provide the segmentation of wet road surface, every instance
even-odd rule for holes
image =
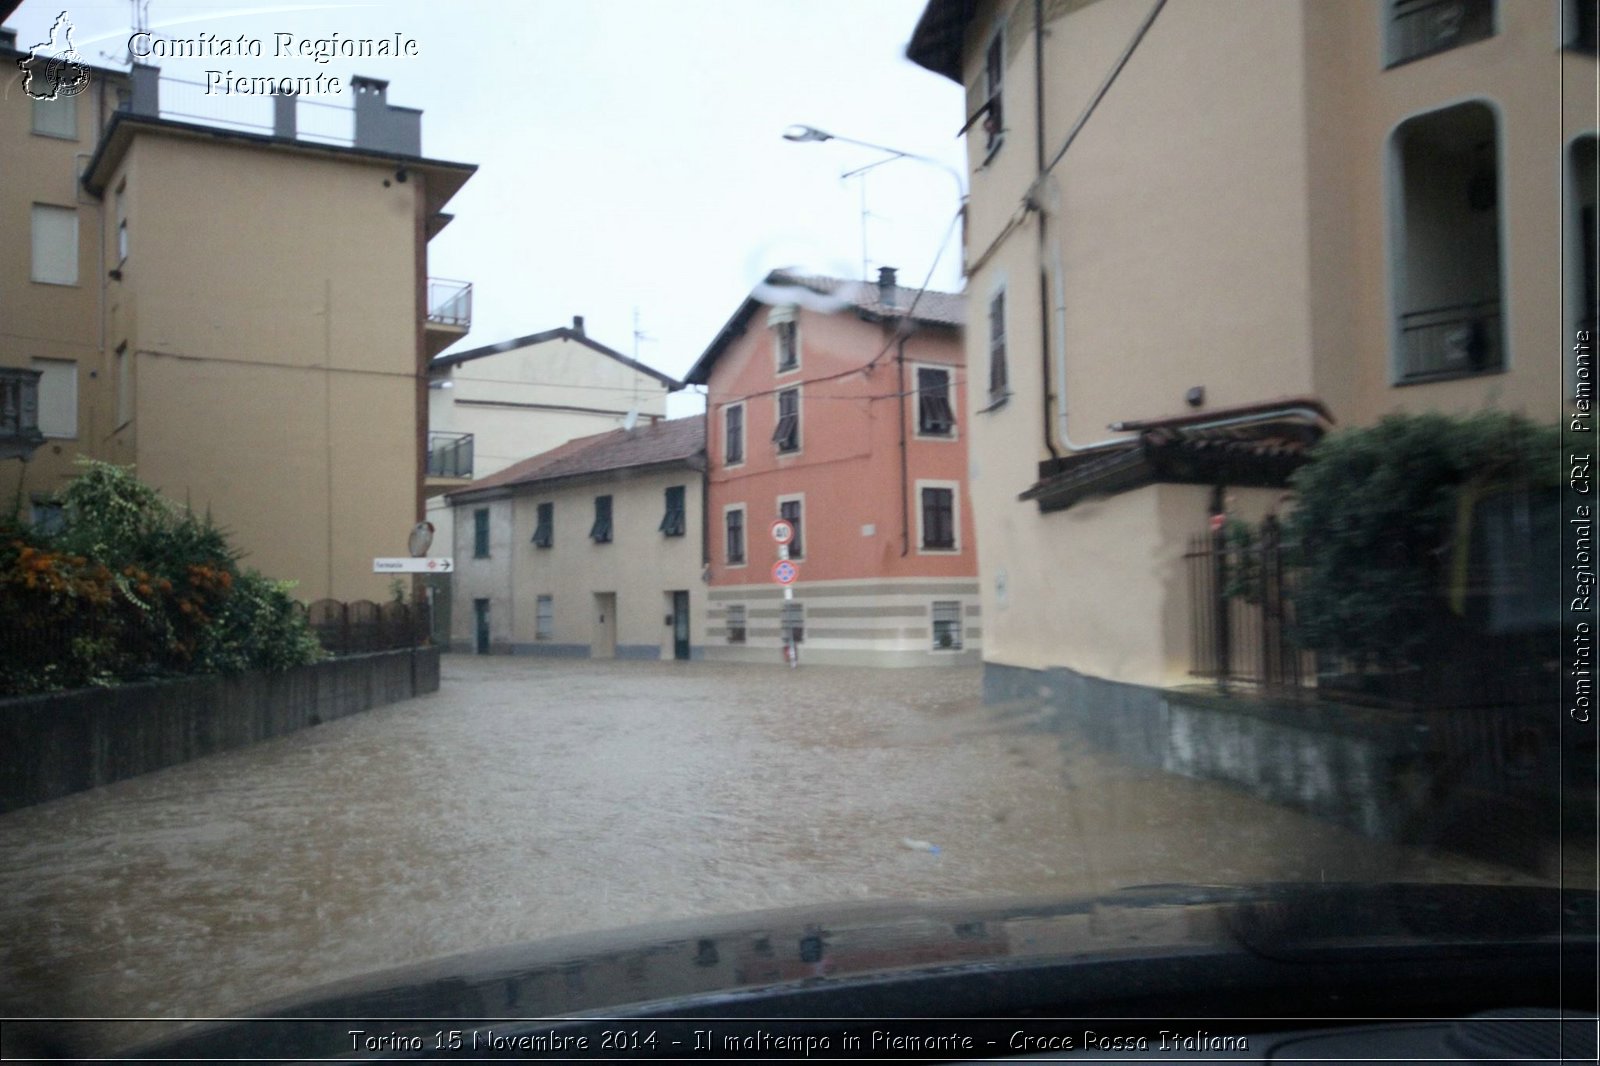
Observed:
[[[440,693],[0,817],[0,981],[12,1016],[191,1018],[222,1016],[329,981],[441,955],[588,930],[835,900],[992,898],[1013,895],[1073,895],[1139,884],[1185,881],[1436,879],[1511,882],[1527,877],[1480,861],[1381,844],[1220,785],[1126,767],[1047,730],[1028,707],[982,707],[977,669],[884,670],[708,664],[571,662],[446,656]]]

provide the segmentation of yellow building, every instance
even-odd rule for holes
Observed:
[[[968,357],[971,461],[990,691],[1011,691],[1048,669],[1076,684],[1113,680],[1155,689],[1191,681],[1193,608],[1184,565],[1185,546],[1220,514],[1252,520],[1287,505],[1285,479],[1299,451],[1331,425],[1368,425],[1388,412],[1515,410],[1549,423],[1560,415],[1564,358],[1580,325],[1594,319],[1595,90],[1594,5],[1575,0],[931,0],[907,50],[916,63],[966,86],[971,195],[965,247],[972,310]]]
[[[298,136],[295,98],[273,97],[269,126],[255,130],[163,118],[159,70],[136,65],[129,74],[91,68],[83,92],[37,101],[13,83],[0,101],[0,140],[7,158],[0,240],[15,253],[0,266],[0,375],[13,382],[19,418],[0,427],[14,457],[0,465],[0,492],[48,511],[48,497],[71,478],[79,454],[126,464],[169,498],[210,514],[246,553],[245,564],[296,583],[301,598],[376,598],[390,581],[372,573],[372,557],[405,554],[408,530],[423,514],[429,359],[467,332],[471,287],[427,278],[426,243],[448,220],[442,209],[476,168],[420,156],[420,112],[386,104],[386,82],[356,77],[348,143]],[[36,409],[43,445],[27,453],[23,408]],[[15,36],[0,41],[0,67],[16,70]]]

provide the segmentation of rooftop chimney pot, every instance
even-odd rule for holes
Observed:
[[[575,332],[581,335],[584,335],[584,317],[580,315],[573,315],[572,327]]]
[[[880,302],[887,306],[893,306],[895,302],[895,292],[897,285],[897,273],[896,268],[884,266],[879,269],[878,285]]]

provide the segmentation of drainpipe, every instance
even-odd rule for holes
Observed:
[[[908,477],[906,388],[905,365],[905,347],[906,337],[902,335],[897,344],[897,356],[899,431],[902,544],[901,557],[909,555],[909,488]]]
[[[1041,429],[1045,446],[1054,461],[1062,458],[1051,433],[1051,407],[1053,401],[1059,409],[1064,408],[1064,391],[1053,397],[1051,389],[1051,366],[1048,285],[1046,266],[1048,219],[1047,213],[1041,208],[1038,212],[1038,259],[1040,319],[1039,325],[1042,385]],[[1036,172],[1035,188],[1041,187],[1046,178],[1044,56],[1043,40],[1044,30],[1044,0],[1033,0],[1034,21]]]

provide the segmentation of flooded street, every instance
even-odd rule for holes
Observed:
[[[0,817],[0,981],[9,1015],[174,1018],[225,1016],[320,983],[431,957],[585,930],[827,901],[1085,894],[1143,882],[1394,879],[1512,880],[1519,875],[1464,858],[1434,856],[1375,842],[1219,785],[1123,767],[1046,728],[1029,707],[982,707],[977,670],[882,670],[663,663],[653,664],[446,656],[440,693]]]

